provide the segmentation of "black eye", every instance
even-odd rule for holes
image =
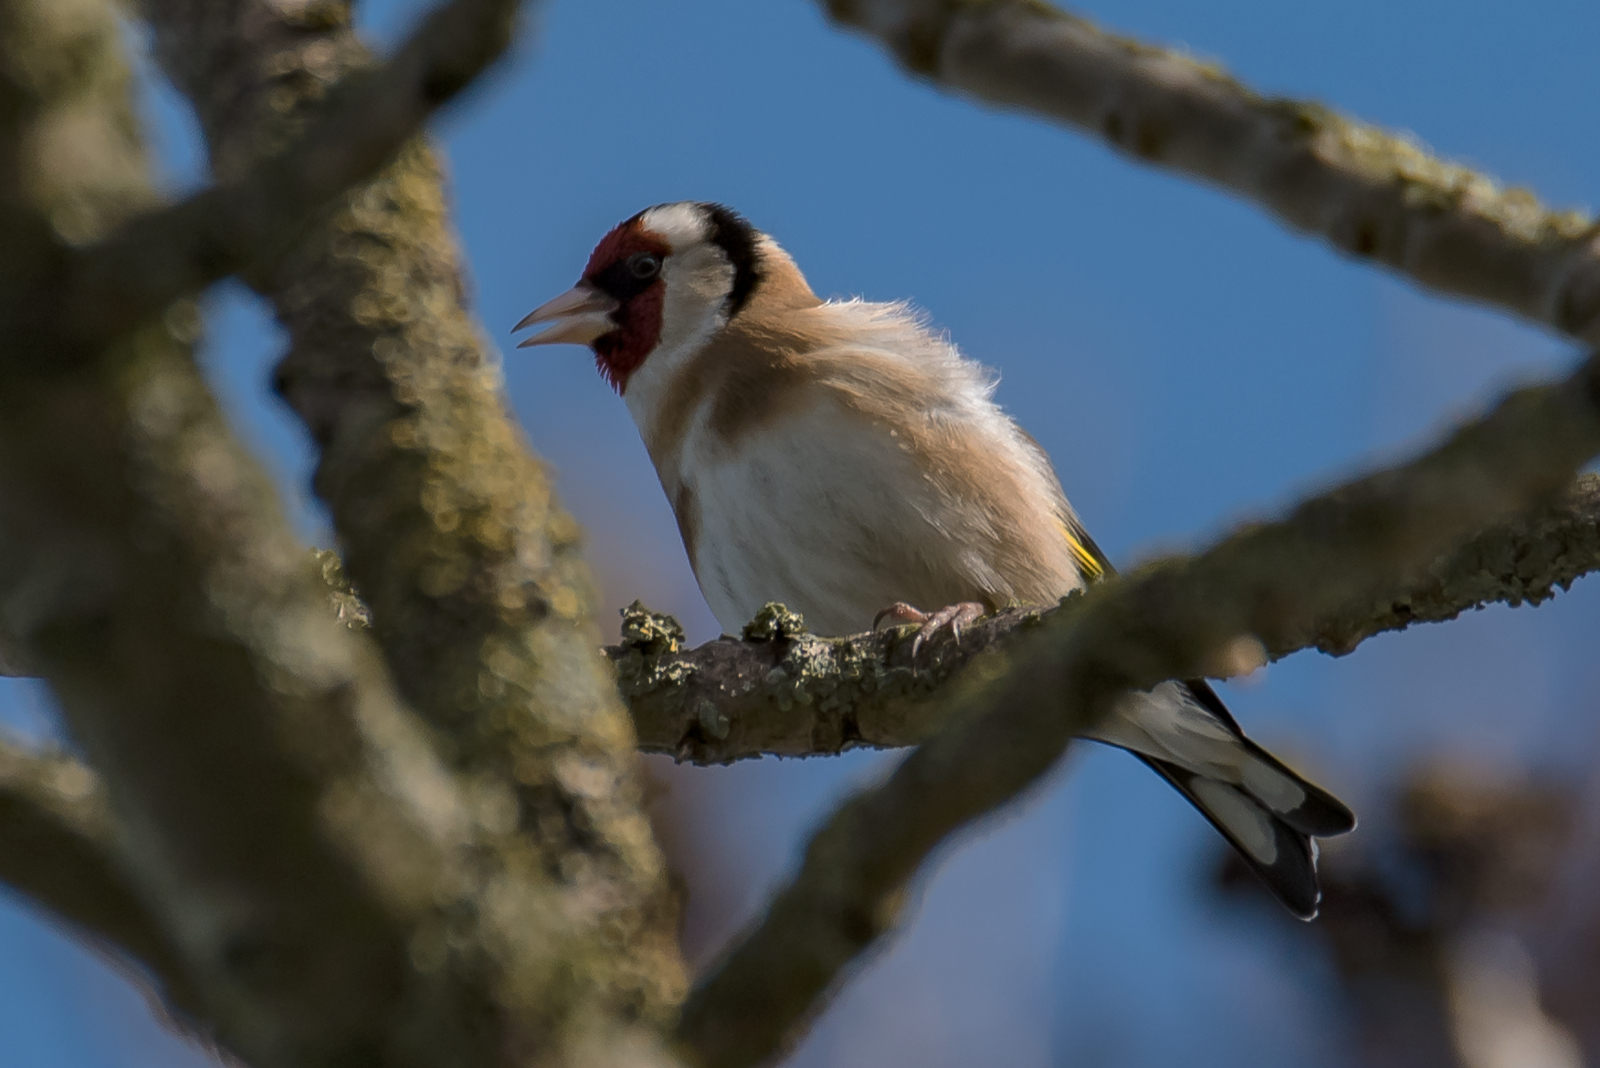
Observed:
[[[628,257],[626,264],[630,273],[637,279],[647,279],[652,278],[658,274],[662,266],[662,259],[653,253],[641,252]]]
[[[663,266],[663,258],[661,254],[646,251],[641,251],[611,262],[603,269],[588,277],[589,283],[624,304],[653,287],[660,276]]]

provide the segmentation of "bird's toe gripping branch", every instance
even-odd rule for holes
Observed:
[[[976,602],[959,602],[928,613],[903,602],[896,602],[880,612],[874,619],[872,628],[875,632],[887,619],[891,626],[914,625],[918,627],[912,646],[913,663],[921,647],[944,631],[949,631],[955,643],[959,645],[962,629],[974,623],[987,613],[986,606]]]

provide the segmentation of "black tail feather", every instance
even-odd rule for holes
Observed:
[[[1193,698],[1233,732],[1253,756],[1297,783],[1305,793],[1305,798],[1295,809],[1276,812],[1288,824],[1304,834],[1316,837],[1329,837],[1350,832],[1356,827],[1356,817],[1349,807],[1323,789],[1308,781],[1246,736],[1229,711],[1207,681],[1201,679],[1184,682]]]
[[[1302,834],[1314,837],[1331,837],[1354,831],[1357,821],[1351,809],[1328,792],[1305,779],[1256,743],[1241,734],[1241,739],[1248,751],[1262,762],[1295,781],[1304,793],[1304,798],[1296,808],[1285,810],[1273,810],[1274,814]]]
[[[1284,906],[1298,918],[1308,921],[1316,917],[1321,896],[1316,869],[1316,847],[1310,835],[1291,824],[1284,816],[1269,810],[1244,791],[1227,784],[1210,782],[1215,789],[1225,791],[1237,804],[1251,807],[1270,829],[1272,836],[1270,859],[1263,859],[1215,809],[1215,805],[1198,796],[1194,784],[1201,777],[1176,764],[1135,753],[1193,804],[1223,836]]]

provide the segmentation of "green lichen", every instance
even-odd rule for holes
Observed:
[[[685,685],[694,675],[693,665],[679,661],[661,664],[661,658],[680,652],[685,643],[685,633],[675,617],[650,611],[641,601],[635,600],[622,613],[622,643],[608,652],[615,664],[620,689],[625,698],[632,699],[663,690],[671,690]]]
[[[730,721],[710,699],[700,698],[695,708],[696,719],[704,732],[717,740],[726,740],[730,730]]]
[[[313,549],[312,556],[317,565],[320,577],[327,589],[330,601],[338,619],[351,630],[366,630],[372,625],[370,612],[347,575],[341,558],[335,550]]]
[[[828,641],[809,637],[802,634],[791,645],[780,664],[769,671],[764,680],[765,689],[781,710],[788,711],[796,704],[804,706],[813,704],[819,694],[834,688],[838,675],[832,645]],[[752,632],[760,625],[771,623],[776,627],[800,618],[779,605],[769,604],[745,630],[746,639],[751,639]],[[763,619],[774,608],[771,619]]]
[[[806,635],[794,639],[780,662],[766,674],[762,683],[765,696],[785,712],[797,706],[812,708],[819,720],[854,719],[857,707],[871,694],[880,699],[933,689],[948,672],[931,662],[925,671],[886,663],[873,642],[856,639],[821,639]]]
[[[669,615],[652,612],[640,600],[636,600],[622,611],[622,645],[627,648],[639,650],[644,656],[655,657],[676,653],[682,648],[685,641],[685,632],[677,620]]]
[[[769,602],[760,609],[752,621],[743,627],[742,636],[745,641],[774,641],[809,634],[808,630],[801,615],[776,602]]]
[[[1263,102],[1263,106],[1286,123],[1286,130],[1304,139],[1321,138],[1319,152],[1335,163],[1356,170],[1375,182],[1396,182],[1406,207],[1411,210],[1466,211],[1492,221],[1518,240],[1529,243],[1576,240],[1589,234],[1595,221],[1583,211],[1570,210],[1558,211],[1547,208],[1529,189],[1506,187],[1470,167],[1439,158],[1412,134],[1392,132],[1349,118],[1319,103],[1277,99]]]

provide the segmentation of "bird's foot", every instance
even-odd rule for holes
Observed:
[[[962,602],[944,607],[929,613],[903,602],[896,602],[879,613],[874,619],[873,630],[877,630],[886,619],[892,626],[915,625],[919,628],[913,640],[911,653],[913,664],[922,645],[943,631],[948,629],[958,646],[963,628],[972,624],[986,613],[986,607],[976,602]]]

